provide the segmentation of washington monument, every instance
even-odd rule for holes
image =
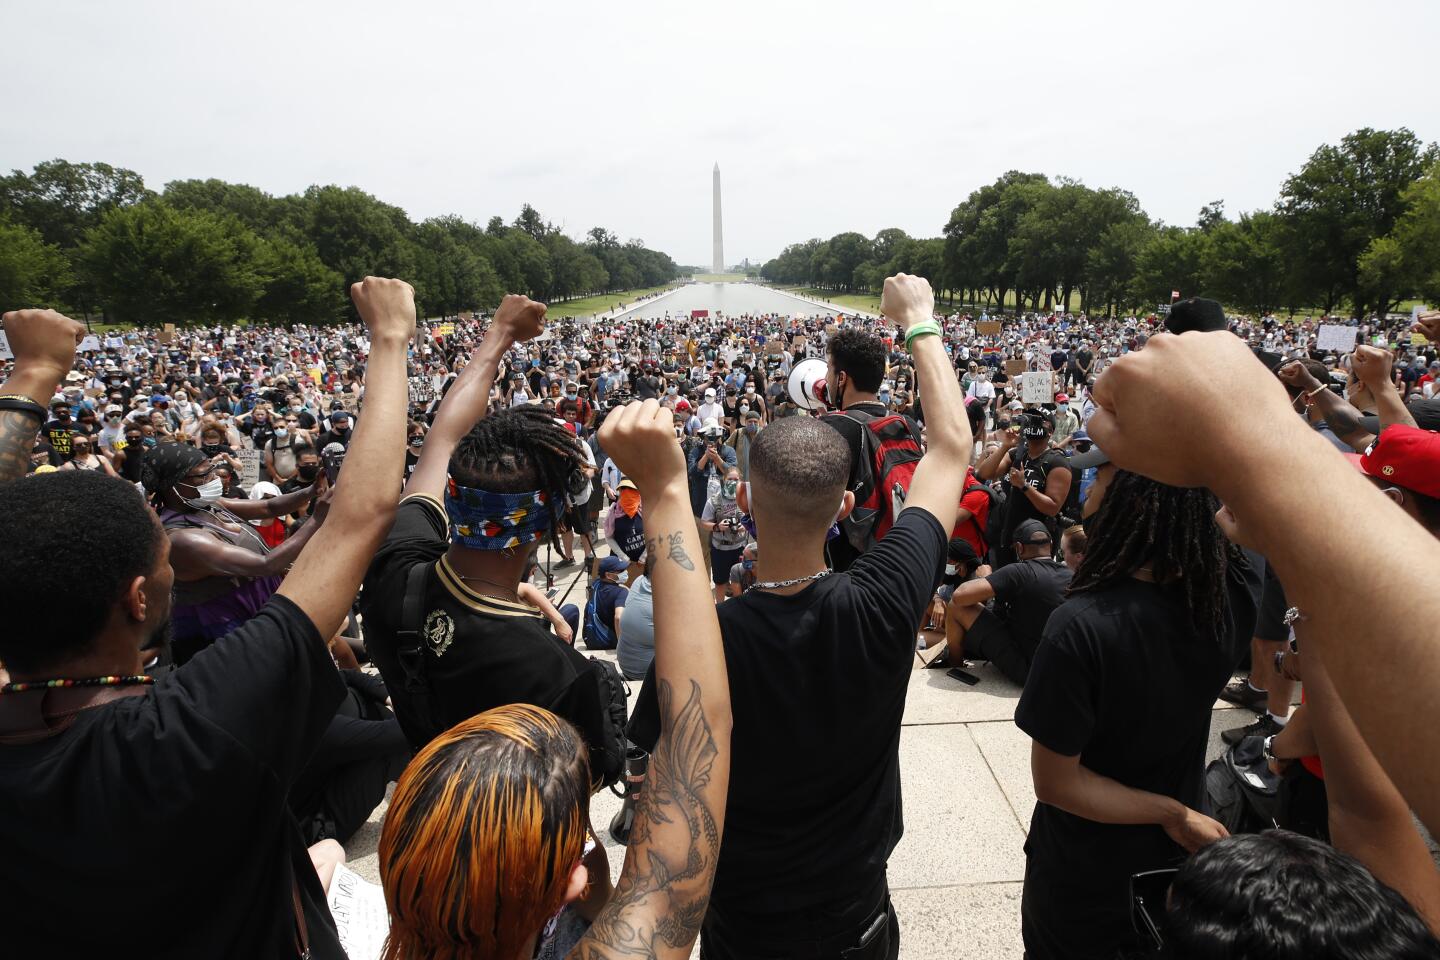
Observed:
[[[714,165],[713,178],[713,243],[712,272],[716,274],[723,274],[726,270],[724,261],[721,203],[721,183],[718,162]]]

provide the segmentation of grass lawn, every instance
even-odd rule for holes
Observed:
[[[622,303],[627,303],[643,295],[661,292],[671,288],[669,284],[657,287],[620,291],[565,301],[553,301],[548,304],[547,316],[552,317],[586,317],[609,310]]]

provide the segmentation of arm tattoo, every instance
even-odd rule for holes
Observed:
[[[0,414],[0,483],[24,477],[30,465],[30,458],[42,420],[31,413],[15,410],[2,410]]]
[[[721,826],[713,815],[714,793],[710,770],[719,752],[704,712],[700,684],[691,679],[688,701],[678,710],[670,681],[660,680],[657,686],[659,709],[664,722],[660,740],[653,755],[622,874],[610,900],[570,956],[576,960],[611,960],[686,955],[699,931],[708,903],[721,840]]]
[[[687,571],[693,571],[695,567],[693,562],[683,547],[683,531],[677,531],[669,534],[662,534],[649,538],[647,542],[647,549],[652,556],[659,556],[660,549],[663,543],[667,550],[665,556]]]

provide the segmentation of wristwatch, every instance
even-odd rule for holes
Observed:
[[[1276,761],[1278,760],[1273,751],[1273,743],[1275,735],[1265,736],[1262,742],[1262,755],[1268,761]]]

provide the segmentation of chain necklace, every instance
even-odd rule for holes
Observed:
[[[155,683],[155,677],[146,675],[134,676],[107,676],[78,679],[57,679],[29,682],[13,682],[0,686],[0,694],[16,693],[42,689],[84,687],[147,685]]]
[[[760,582],[752,584],[746,591],[757,589],[768,590],[785,588],[824,578],[834,573],[831,569],[827,568],[810,575],[785,580]]]
[[[482,583],[501,591],[511,597],[515,602],[519,603],[518,591],[482,577],[462,575],[457,572],[455,574],[460,580],[469,582],[470,581]]]

